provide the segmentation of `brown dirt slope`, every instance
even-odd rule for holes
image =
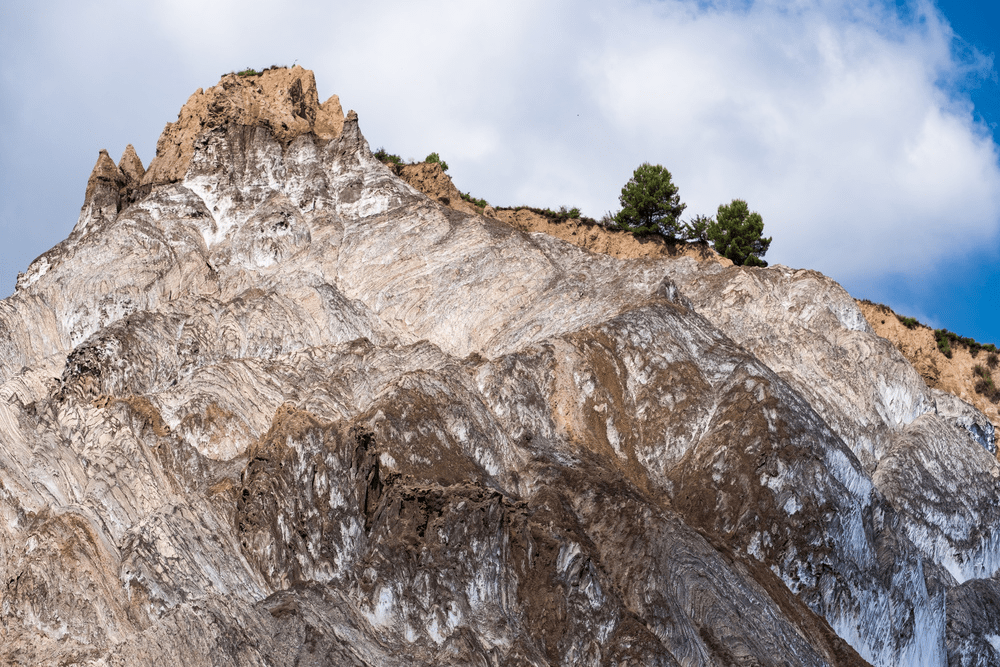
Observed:
[[[726,266],[732,266],[732,261],[718,255],[708,244],[696,243],[685,243],[669,244],[659,237],[651,236],[640,238],[629,232],[611,229],[592,223],[576,219],[558,221],[527,209],[506,209],[496,211],[497,218],[525,232],[542,232],[559,238],[596,253],[602,253],[618,258],[665,257],[692,257],[700,261],[714,261]]]
[[[982,350],[974,357],[964,345],[953,345],[951,360],[938,350],[933,330],[929,327],[919,324],[913,330],[904,326],[894,311],[884,305],[858,300],[857,304],[869,323],[878,335],[890,341],[918,371],[930,387],[949,392],[973,405],[987,416],[994,425],[1000,424],[1000,412],[997,405],[988,400],[986,396],[976,393],[975,386],[977,378],[973,370],[976,365],[986,366],[988,353]]]
[[[444,205],[459,211],[474,214],[484,214],[484,210],[463,199],[460,192],[454,185],[451,179],[441,168],[440,163],[399,164],[387,163],[388,167],[410,185],[432,199]],[[491,211],[491,207],[486,207]]]
[[[525,232],[541,232],[556,237],[593,252],[605,254],[618,258],[629,259],[648,257],[692,257],[700,261],[713,261],[726,266],[732,266],[732,261],[718,255],[708,244],[694,243],[671,244],[658,237],[638,238],[628,232],[606,228],[600,225],[578,219],[557,220],[524,208],[508,209],[480,208],[461,198],[461,194],[450,178],[437,163],[421,163],[409,165],[398,165],[389,163],[388,167],[410,185],[441,204],[466,213],[480,214],[499,220]]]

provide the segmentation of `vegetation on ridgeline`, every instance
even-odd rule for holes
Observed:
[[[484,208],[490,204],[484,199],[479,199],[474,197],[470,194],[466,192],[462,193],[460,192],[462,199],[466,201],[471,203],[480,208]]]
[[[993,344],[982,344],[971,338],[959,336],[959,335],[946,329],[935,329],[934,333],[939,351],[947,357],[952,359],[952,346],[959,345],[965,347],[973,358],[977,358],[981,350],[985,350],[995,357],[998,348]]]
[[[582,215],[579,208],[562,206],[557,210],[527,206],[500,207],[500,210],[527,210],[556,222],[574,220],[629,232],[637,236],[657,236],[669,243],[697,242],[714,247],[717,252],[737,265],[756,266],[767,266],[767,262],[762,259],[773,239],[763,236],[763,220],[759,213],[751,211],[745,200],[735,199],[730,203],[718,206],[716,218],[698,214],[685,223],[679,218],[687,206],[680,201],[678,190],[669,171],[660,165],[644,163],[634,171],[632,176],[622,189],[619,200],[623,208],[615,214],[608,213],[599,221]],[[384,163],[404,166],[412,164],[380,147],[373,153],[374,157]],[[490,205],[485,199],[477,198],[468,192],[459,192],[462,199],[482,209]],[[443,172],[450,168],[437,152],[432,152],[423,160],[425,164],[439,164]]]
[[[449,168],[447,162],[441,160],[439,154],[436,152],[432,152],[425,158],[424,163],[436,163],[440,165],[443,172],[447,172]]]
[[[696,215],[684,225],[685,239],[691,241],[705,243],[710,243],[708,233],[709,226],[713,223],[713,219],[709,216],[700,214]]]
[[[390,153],[382,146],[373,152],[373,156],[381,162],[402,165],[418,164],[415,160],[405,161],[398,155]],[[449,168],[448,163],[442,160],[437,152],[432,152],[422,162],[428,164],[435,163],[440,165],[442,171],[447,172]]]
[[[259,76],[270,70],[277,69],[287,69],[287,66],[274,64],[269,67],[259,71],[249,67],[237,72],[230,72],[239,77],[244,77]]]
[[[384,163],[402,164],[403,162],[399,155],[388,153],[382,146],[373,153],[375,158]]]
[[[735,199],[718,207],[715,219],[700,214],[685,223],[679,218],[686,207],[680,200],[677,186],[673,183],[671,173],[662,166],[643,163],[634,171],[632,176],[622,189],[619,199],[622,208],[618,213],[605,215],[605,221],[620,229],[631,232],[636,236],[659,235],[669,243],[696,242],[710,244],[717,253],[739,265],[766,267],[767,263],[763,259],[773,239],[763,236],[764,223],[760,214],[750,210],[746,200]]]
[[[557,211],[547,208],[540,208],[521,205],[523,206],[503,207],[497,207],[497,210],[517,211],[522,210],[526,210],[546,218],[554,222],[566,222],[570,220],[574,220],[593,225],[601,224],[592,218],[582,215],[580,209],[577,207],[560,206]]]

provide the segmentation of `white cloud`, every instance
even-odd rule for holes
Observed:
[[[366,104],[361,123],[371,139],[417,158],[435,149],[451,162],[459,186],[501,203],[576,204],[594,216],[616,207],[618,190],[635,166],[648,159],[672,170],[691,212],[713,212],[718,204],[742,196],[763,214],[774,241],[770,258],[846,277],[871,272],[873,265],[894,272],[915,271],[996,235],[1000,210],[1000,172],[993,140],[974,122],[970,102],[951,96],[944,86],[989,63],[959,61],[952,56],[952,31],[929,2],[912,4],[910,19],[900,19],[893,3],[867,6],[848,1],[721,3],[702,8],[695,2],[668,1],[620,3],[612,9],[600,3],[384,3],[361,5],[339,18],[348,24],[371,26],[367,33],[347,31],[318,57],[316,70],[331,69],[352,93],[341,93],[346,106]]]
[[[970,107],[954,101],[935,83],[967,67],[950,59],[950,31],[928,5],[919,6],[924,20],[906,27],[885,11],[856,12],[844,21],[846,3],[798,3],[795,13],[776,3],[760,2],[744,12],[667,13],[658,21],[645,17],[646,32],[633,42],[615,42],[590,58],[592,90],[604,113],[621,135],[645,144],[646,156],[683,175],[682,194],[701,211],[739,195],[763,213],[777,259],[844,275],[868,271],[874,264],[890,270],[923,270],[925,264],[995,236],[1000,215],[1000,175],[995,144],[973,120]]]

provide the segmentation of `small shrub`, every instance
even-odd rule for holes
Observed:
[[[478,199],[473,197],[468,193],[460,193],[463,200],[472,203],[480,208],[484,208],[490,204],[484,199]]]
[[[861,299],[860,302],[864,304],[878,308],[884,311],[888,311],[891,309],[887,305],[880,303],[874,302],[869,299]]]
[[[949,334],[954,337],[955,335],[945,329],[938,329],[934,331],[939,351],[948,358],[951,359],[953,355],[951,348]]]
[[[897,315],[898,320],[907,328],[912,330],[919,326],[922,326],[920,322],[916,318]]]
[[[973,358],[976,358],[983,347],[979,342],[971,338],[958,336],[958,342],[966,347]]]
[[[708,243],[708,226],[714,222],[712,217],[699,214],[692,218],[689,222],[683,224],[682,228],[683,238],[688,241]]]
[[[996,369],[1000,360],[996,352],[989,352],[987,359],[987,366],[992,369]]]
[[[240,77],[258,76],[263,72],[260,72],[248,67],[242,71],[236,72],[236,75]]]
[[[440,158],[439,154],[435,152],[431,152],[425,159],[424,162],[429,163],[435,163],[439,164],[444,172],[448,171],[448,164],[442,160]]]
[[[996,386],[990,371],[980,364],[976,364],[973,369],[973,373],[976,378],[975,389],[976,393],[984,396],[989,400],[994,403],[1000,402],[1000,391]]]
[[[397,155],[388,153],[384,148],[379,148],[373,155],[380,161],[384,163],[391,163],[398,164],[402,163],[402,159]]]
[[[1000,403],[1000,392],[995,385],[991,377],[989,378],[982,378],[978,379],[975,385],[975,389],[976,393],[982,395],[994,404]]]
[[[957,334],[944,329],[940,329],[934,331],[939,349],[949,358],[951,358],[951,348],[957,345],[964,346],[973,358],[977,358],[980,351],[985,350],[991,353],[996,353],[996,348],[993,344],[984,345],[969,337],[962,337]],[[947,348],[948,352],[944,352]]]
[[[564,222],[568,220],[576,220],[588,224],[600,224],[604,226],[609,226],[604,219],[600,222],[593,219],[582,215],[579,208],[575,207],[569,208],[565,206],[560,206],[558,212],[548,208],[541,208],[526,206],[516,206],[512,207],[502,207],[497,210],[511,210],[513,211],[526,210],[547,218],[555,222]],[[614,220],[610,213],[604,217],[608,220]],[[610,225],[614,228],[613,221]]]

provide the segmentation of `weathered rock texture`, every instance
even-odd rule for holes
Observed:
[[[488,212],[492,213],[492,206],[481,209],[474,204],[462,198],[462,194],[455,186],[450,178],[443,170],[439,163],[428,163],[400,164],[388,162],[386,166],[404,181],[433,200],[455,210],[465,213],[476,214]]]
[[[713,261],[725,266],[732,266],[732,261],[717,254],[707,243],[668,243],[658,236],[637,237],[630,232],[609,228],[579,219],[555,219],[526,208],[495,208],[488,205],[481,209],[465,199],[438,163],[397,164],[387,163],[387,167],[403,180],[433,200],[460,212],[483,215],[503,221],[519,230],[531,233],[540,232],[563,240],[596,253],[606,254],[620,259],[692,257],[702,261]]]
[[[320,105],[314,78],[311,72],[297,66],[291,68],[271,68],[259,74],[247,75],[230,74],[223,77],[217,85],[207,90],[198,89],[182,108],[177,121],[168,125],[158,141],[156,156],[142,179],[145,185],[156,185],[181,181],[185,176],[198,141],[206,131],[229,124],[267,128],[277,142],[286,145],[299,136],[308,133],[321,143],[336,138],[342,130],[344,118],[339,99],[336,94]]]
[[[961,345],[952,346],[952,357],[948,358],[938,349],[933,330],[920,323],[909,329],[902,323],[896,313],[886,306],[859,300],[858,305],[875,332],[890,341],[917,370],[929,386],[947,392],[973,405],[984,414],[995,424],[1000,423],[1000,408],[985,396],[974,391],[977,378],[974,369],[978,364],[988,368],[988,352],[978,351],[974,357],[967,346]]]
[[[432,201],[374,159],[351,112],[336,132],[324,130],[311,73],[297,68],[224,81],[194,98],[165,133],[148,173],[127,152],[120,168],[101,155],[74,234],[33,263],[0,308],[0,610],[0,662],[17,664],[184,665],[893,665],[996,664],[1000,627],[998,471],[988,421],[971,406],[932,391],[895,347],[873,333],[851,297],[823,275],[779,267],[747,270],[683,257],[622,260]]]
[[[595,253],[605,254],[621,259],[652,258],[670,258],[691,257],[700,261],[709,261],[732,267],[732,261],[717,254],[707,243],[679,242],[670,244],[657,235],[637,237],[631,232],[603,227],[599,224],[574,219],[556,220],[526,208],[514,209],[497,209],[494,216],[523,231],[531,233],[540,232],[566,241]]]

